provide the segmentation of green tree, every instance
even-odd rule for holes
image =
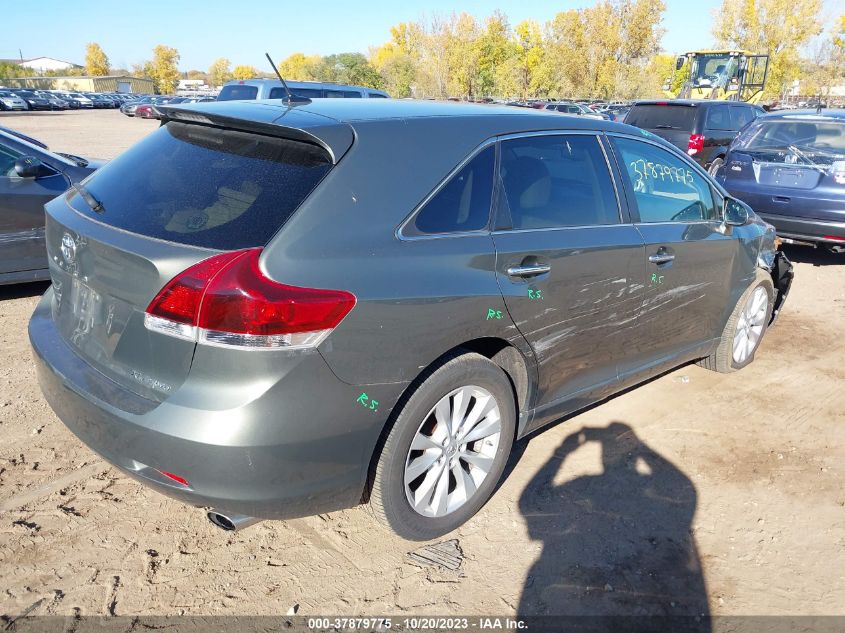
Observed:
[[[238,65],[234,67],[232,74],[233,79],[243,80],[250,79],[257,77],[258,73],[257,69],[255,67],[248,65]]]
[[[177,66],[180,59],[180,56],[177,49],[164,45],[159,44],[153,50],[153,58],[149,64],[148,73],[155,83],[156,91],[160,94],[172,94],[175,90],[181,76]]]
[[[511,32],[507,17],[499,11],[495,11],[493,15],[486,19],[477,41],[478,51],[478,94],[484,96],[493,96],[496,92],[496,72],[506,61],[511,52],[510,38]]]
[[[232,79],[232,74],[230,68],[230,61],[226,58],[217,58],[209,68],[208,75],[208,79],[212,86],[219,87]]]
[[[359,85],[372,88],[381,88],[383,84],[382,77],[362,53],[341,53],[324,57],[320,69],[319,76],[320,80],[348,84]]]
[[[110,68],[108,57],[98,43],[91,42],[86,45],[85,64],[85,74],[93,76],[105,76],[109,74]]]
[[[773,98],[783,93],[800,74],[799,49],[822,31],[822,25],[819,17],[822,11],[822,0],[723,0],[722,6],[717,10],[713,26],[713,34],[720,45],[745,49],[758,53],[764,53],[770,55],[769,74],[763,98]]]

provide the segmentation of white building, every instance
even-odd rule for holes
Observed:
[[[5,59],[0,61],[16,64],[38,72],[59,71],[64,71],[76,68],[83,68],[83,66],[74,63],[47,57],[38,57],[36,58],[26,59],[22,60],[18,59]]]

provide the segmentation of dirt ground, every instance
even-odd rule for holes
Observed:
[[[464,558],[457,572],[421,565],[407,554],[419,547],[381,531],[363,508],[285,522],[265,522],[233,535],[213,527],[200,511],[167,499],[120,474],[76,440],[48,408],[36,385],[25,328],[44,284],[0,289],[0,613],[19,614],[35,604],[32,614],[283,614],[297,604],[299,614],[367,614],[662,613],[845,615],[845,415],[842,408],[845,379],[845,258],[793,247],[788,253],[796,263],[796,281],[781,319],[765,338],[754,365],[730,376],[688,365],[523,441],[502,488],[473,520],[448,538],[457,538]],[[0,123],[40,138],[56,150],[108,159],[156,127],[157,122],[129,119],[116,111],[0,116]]]

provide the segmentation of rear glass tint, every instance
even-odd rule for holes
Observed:
[[[696,108],[688,106],[668,105],[636,105],[632,107],[625,119],[625,123],[644,129],[672,129],[688,131],[692,131],[695,119]]]
[[[97,214],[77,194],[70,197],[72,206],[82,213],[108,225],[154,238],[195,246],[225,250],[264,246],[331,168],[331,161],[324,149],[306,143],[243,132],[182,123],[171,122],[151,134],[97,171],[86,184],[86,188],[105,208]]]
[[[252,100],[257,98],[258,90],[257,86],[245,85],[227,85],[222,88],[217,99],[218,101],[237,100]]]

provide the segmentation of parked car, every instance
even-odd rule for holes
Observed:
[[[0,252],[0,284],[6,284],[49,279],[44,227],[44,204],[64,192],[73,183],[78,182],[101,165],[102,161],[88,160],[75,156],[50,152],[45,144],[13,130],[0,127],[0,242],[3,246]]]
[[[288,88],[298,96],[308,98],[389,98],[388,94],[383,91],[359,86],[301,81],[286,81]],[[283,99],[287,96],[281,81],[268,79],[232,80],[223,86],[217,98],[217,101],[267,99]]]
[[[45,91],[38,91],[34,94],[47,100],[51,110],[67,110],[71,108],[68,102],[60,98],[56,95]]]
[[[95,93],[88,92],[84,95],[89,99],[90,99],[95,109],[104,109],[113,107],[111,100],[107,99],[102,95]]]
[[[720,372],[746,367],[788,290],[792,265],[774,248],[775,231],[722,189],[692,159],[662,140],[622,124],[495,106],[406,101],[339,102],[322,99],[298,107],[251,102],[164,106],[165,123],[88,179],[84,187],[47,204],[47,245],[52,283],[28,326],[42,391],[55,412],[81,440],[132,477],[192,505],[216,508],[208,515],[219,526],[234,530],[262,518],[285,518],[335,510],[367,500],[380,520],[407,539],[430,539],[456,528],[478,511],[494,491],[514,441],[566,415],[679,364],[697,360]]]
[[[92,100],[84,94],[76,92],[71,92],[70,96],[79,103],[81,108],[86,109],[91,109],[95,106]]]
[[[601,120],[606,120],[610,118],[592,110],[585,105],[568,102],[559,102],[557,103],[550,103],[546,105],[544,109],[548,111],[553,111],[571,115],[582,116],[589,118]]]
[[[787,111],[768,114],[757,119],[742,131],[731,146],[717,179],[731,193],[750,205],[759,216],[774,225],[785,241],[824,246],[836,252],[845,252],[845,110],[829,110],[820,114],[810,111]]]
[[[28,110],[29,107],[26,101],[13,92],[4,90],[0,90],[0,110],[8,111],[13,110]]]
[[[120,111],[124,114],[130,117],[135,116],[135,112],[138,106],[147,104],[151,103],[151,97],[143,97],[136,100],[128,101],[121,106]]]
[[[68,103],[69,109],[80,109],[82,106],[81,102],[77,99],[71,96],[70,93],[58,91],[53,91],[52,95],[53,94],[58,98]]]
[[[152,103],[147,104],[141,104],[136,107],[134,115],[137,118],[143,118],[147,119],[156,118],[156,115],[153,109],[154,107]]]
[[[644,129],[665,139],[677,147],[685,151],[699,164],[715,175],[722,165],[729,145],[742,127],[765,112],[759,106],[732,101],[690,100],[677,99],[668,101],[662,100],[657,101],[649,100],[634,103],[623,122]]]
[[[26,102],[30,110],[51,110],[51,103],[46,99],[29,90],[16,90],[15,94]]]

